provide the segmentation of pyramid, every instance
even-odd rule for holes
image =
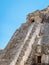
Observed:
[[[48,7],[42,10],[38,10],[32,13],[30,13],[28,14],[26,19],[26,23],[23,23],[19,29],[17,29],[11,38],[4,50],[0,50],[0,65],[46,65],[44,64],[48,65],[49,63],[49,5]]]

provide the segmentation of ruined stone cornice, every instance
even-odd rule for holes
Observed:
[[[49,5],[48,7],[42,10],[38,10],[34,12],[30,13],[27,15],[27,21],[28,19],[27,23],[28,21],[33,22],[37,22],[37,23],[41,22],[41,23],[45,22],[49,22],[48,19],[49,21]]]

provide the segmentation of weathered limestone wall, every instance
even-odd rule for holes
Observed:
[[[37,60],[38,56],[41,56],[41,63],[49,63],[49,7],[45,9],[40,11],[38,10],[33,13],[31,13],[27,16],[26,23],[22,24],[22,26],[18,29],[17,29],[10,40],[8,44],[4,50],[0,50],[0,65],[32,65],[33,63],[37,63],[38,61]]]
[[[42,22],[40,23],[49,22],[49,7],[48,7],[42,10],[38,10],[32,13],[28,14],[27,19],[28,23],[30,20],[30,22],[34,22],[34,21],[38,23]],[[29,21],[28,22],[28,20],[29,20]]]
[[[4,56],[5,52],[5,50],[0,50],[0,59]]]

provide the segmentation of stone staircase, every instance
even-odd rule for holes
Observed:
[[[36,35],[39,35],[40,29],[41,27],[40,26],[41,26],[41,24],[35,23],[30,25],[30,27],[28,28],[28,32],[23,42],[22,45],[19,45],[12,50],[7,52],[8,53],[7,56],[6,55],[2,58],[2,60],[0,61],[1,65],[3,65],[5,63],[5,65],[24,65],[24,63],[26,63],[28,59],[28,58],[29,57],[32,50],[32,47],[31,46],[33,45],[34,42],[35,42]],[[26,57],[26,61],[25,60],[23,61],[24,58],[25,56],[28,56]],[[9,56],[8,58],[5,57]],[[27,52],[28,52],[28,55],[27,55]],[[20,46],[18,47],[18,46]],[[39,29],[38,29],[39,28]],[[29,51],[30,50],[30,51]],[[12,52],[12,53],[11,52]],[[14,52],[14,53],[13,53]],[[11,56],[11,57],[10,57]],[[5,59],[4,59],[5,58]],[[7,59],[7,60],[6,60]],[[24,61],[25,61],[25,62]]]
[[[30,34],[29,38],[26,42],[23,48],[22,49],[17,61],[16,65],[22,65],[18,63],[21,63],[19,62],[23,60],[20,59],[22,59],[25,54],[25,53],[28,48],[30,43],[28,43],[32,41],[30,41],[32,37],[33,36],[35,31],[36,31],[38,24],[36,26],[35,24]],[[29,51],[29,50],[28,49],[28,51]]]
[[[0,50],[0,65],[49,65],[49,64],[40,64],[43,63],[43,61],[41,61],[41,63],[33,64],[36,63],[35,60],[36,59],[36,60],[38,59],[34,57],[32,56],[38,55],[37,52],[39,52],[40,49],[38,48],[40,47],[37,48],[38,45],[40,45],[40,42],[42,46],[43,44],[42,50],[43,48],[42,54],[41,52],[42,56],[42,58],[44,53],[46,55],[44,55],[46,59],[45,58],[44,63],[49,63],[49,55],[48,57],[49,53],[49,45],[48,47],[49,43],[49,35],[48,37],[49,33],[49,7],[43,10],[37,11],[36,11],[33,13],[28,14],[26,19],[26,23],[22,24],[22,25],[19,29],[18,28],[16,32],[15,30],[15,32],[10,40],[8,44],[4,50]],[[41,29],[42,25],[43,27],[42,32]],[[37,37],[41,36],[40,39],[36,37],[39,36]],[[39,49],[38,51],[35,49]],[[34,54],[35,53],[37,54]],[[42,59],[43,60],[43,57]]]
[[[13,65],[13,59],[17,58],[16,59],[18,58],[17,54],[18,55],[21,48],[22,50],[21,46],[25,46],[23,44],[27,43],[25,42],[28,41],[28,38],[30,34],[32,29],[34,26],[34,24],[30,24],[32,25],[28,27],[28,32],[24,41],[23,42],[23,43],[16,44],[18,45],[13,47],[15,48],[12,48],[9,52],[8,50],[6,51],[4,56],[2,57],[2,61],[3,59],[5,60],[0,62],[3,62],[1,64],[3,65],[5,62],[5,65],[11,65],[11,62]],[[8,61],[7,62],[5,61],[7,58]],[[15,60],[14,61],[15,63]]]
[[[27,42],[32,29],[34,26],[34,24],[32,24],[28,30],[28,32],[25,39],[24,40],[23,44],[22,45],[19,50],[20,51],[16,54],[15,58],[16,56],[16,62],[18,58],[21,51],[22,51],[23,47],[24,46],[28,47],[26,46],[27,44],[25,46],[26,41]],[[24,48],[24,50],[25,50],[25,49]],[[15,61],[14,60],[14,62],[15,62]],[[13,62],[12,63],[13,65]]]
[[[19,56],[17,60],[18,62],[17,61],[16,65],[19,65],[19,63],[22,59],[22,57],[23,57],[28,46],[31,38],[36,29],[37,25],[38,24],[34,24],[34,25],[28,38],[28,39],[24,45]]]

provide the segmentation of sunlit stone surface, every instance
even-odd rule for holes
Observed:
[[[26,19],[26,23],[22,24],[20,28],[15,31],[15,32],[8,43],[4,50],[0,50],[0,65],[49,65],[49,7],[46,8],[42,10],[38,10],[32,13],[28,14],[27,18]]]

